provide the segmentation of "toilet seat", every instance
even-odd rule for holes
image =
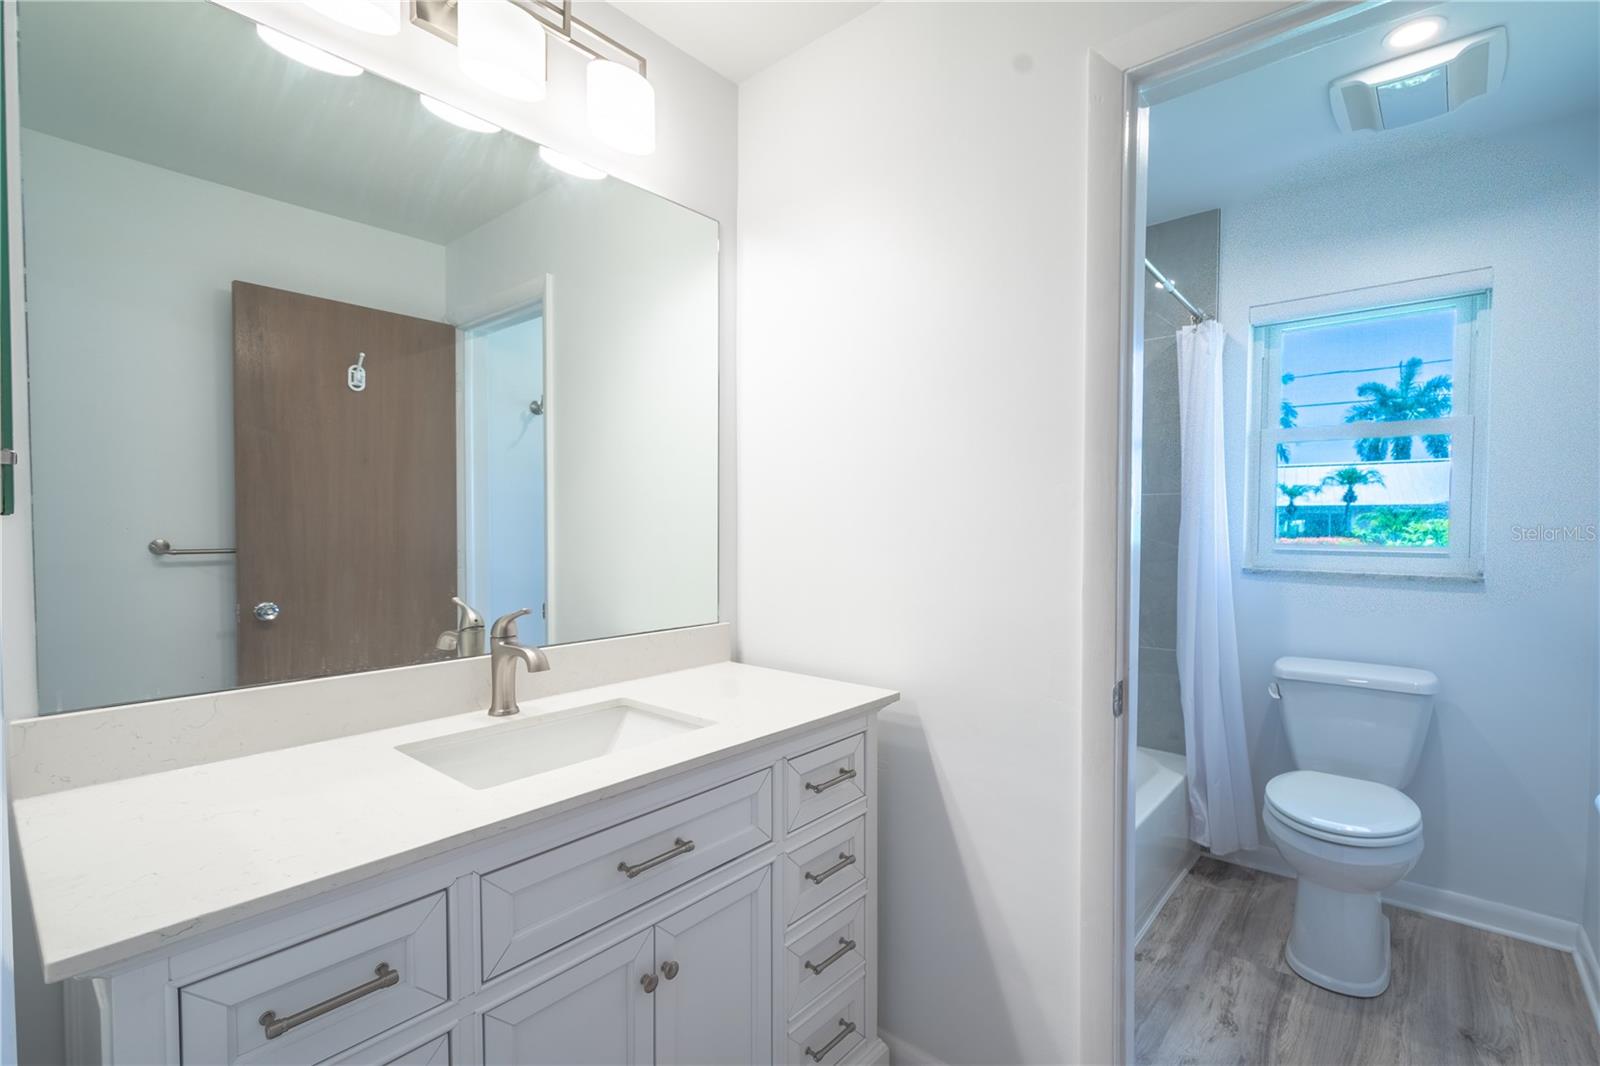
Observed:
[[[1265,789],[1266,808],[1290,828],[1320,840],[1357,847],[1391,847],[1409,842],[1422,834],[1421,813],[1414,801],[1398,790],[1379,783],[1316,771],[1296,770],[1271,778]]]

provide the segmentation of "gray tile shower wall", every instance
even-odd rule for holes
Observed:
[[[1176,753],[1185,751],[1176,664],[1176,607],[1180,469],[1176,331],[1190,320],[1182,306],[1146,276],[1139,628],[1138,745]],[[1215,314],[1219,297],[1220,211],[1213,210],[1153,225],[1146,230],[1147,256],[1200,309]]]

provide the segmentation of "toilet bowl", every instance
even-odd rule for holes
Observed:
[[[1371,997],[1385,992],[1390,980],[1389,924],[1382,911],[1381,894],[1410,872],[1423,851],[1422,818],[1418,805],[1401,791],[1415,773],[1426,737],[1438,678],[1427,670],[1344,661],[1288,657],[1276,661],[1270,695],[1281,701],[1283,724],[1296,770],[1275,776],[1264,789],[1263,819],[1268,837],[1298,877],[1293,925],[1284,953],[1289,966],[1304,979],[1346,996]]]
[[[1312,771],[1293,771],[1274,778],[1267,785],[1264,821],[1269,838],[1298,877],[1293,923],[1285,954],[1286,961],[1298,975],[1329,990],[1356,997],[1374,997],[1387,990],[1391,974],[1389,924],[1381,909],[1381,894],[1410,872],[1423,851],[1421,814],[1415,803],[1398,790],[1373,782]]]

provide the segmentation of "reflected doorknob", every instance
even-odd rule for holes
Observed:
[[[264,601],[254,606],[253,611],[254,617],[259,621],[266,623],[274,622],[281,615],[281,608],[276,602]]]

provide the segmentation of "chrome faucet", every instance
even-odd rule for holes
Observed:
[[[525,608],[500,617],[491,628],[491,666],[492,680],[491,701],[488,714],[495,717],[515,715],[520,712],[516,700],[516,667],[520,661],[530,673],[550,670],[550,664],[542,650],[517,643],[517,619],[532,612]]]

